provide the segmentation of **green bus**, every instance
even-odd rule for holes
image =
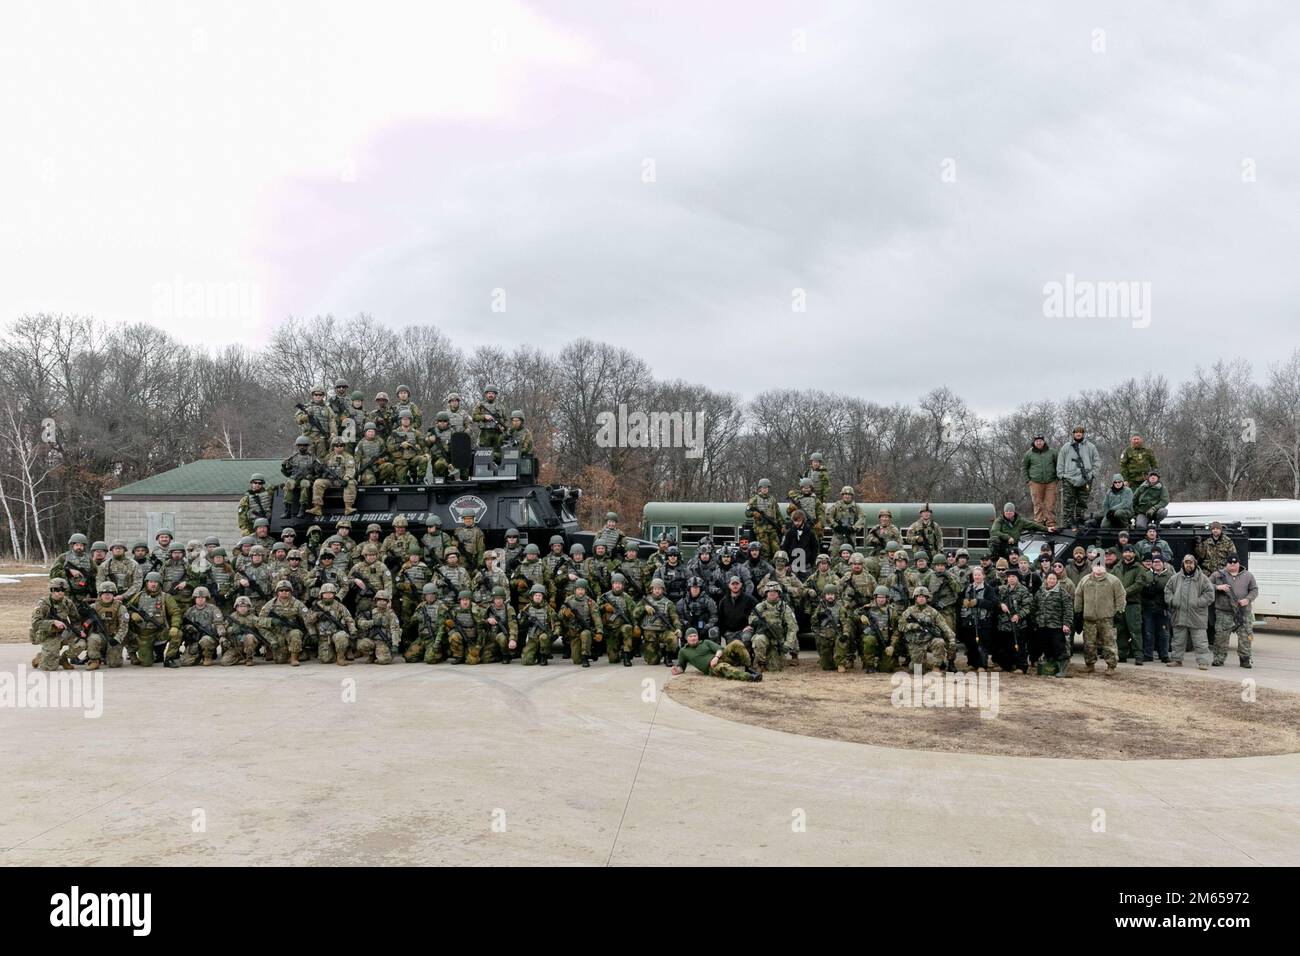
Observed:
[[[643,509],[642,535],[646,541],[657,542],[662,534],[674,535],[683,553],[693,553],[702,538],[709,537],[716,546],[741,544],[752,538],[752,525],[745,513],[747,502],[648,502]],[[992,504],[932,503],[933,520],[943,528],[945,549],[967,548],[973,561],[987,551],[991,524],[997,515]],[[904,530],[918,519],[923,503],[913,502],[859,503],[858,508],[864,515],[865,527],[876,525],[880,509],[890,509],[894,524]],[[829,547],[830,532],[823,536],[822,547]],[[787,515],[787,503],[781,502],[781,514]],[[857,537],[855,545],[862,546],[861,537]]]

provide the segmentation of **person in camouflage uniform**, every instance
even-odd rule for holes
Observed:
[[[129,615],[125,608],[115,600],[116,587],[109,579],[99,583],[97,600],[81,608],[82,630],[74,631],[69,644],[68,658],[75,660],[84,652],[87,656],[87,670],[97,670],[102,664],[112,668],[122,667],[124,646],[129,639]]]
[[[886,551],[888,544],[892,542],[900,547],[902,546],[902,535],[899,529],[892,522],[892,510],[883,507],[878,513],[878,523],[866,532],[864,539],[864,554],[871,556],[877,556]]]
[[[892,645],[900,613],[898,606],[891,603],[888,589],[878,585],[875,589],[870,603],[858,609],[857,620],[864,672],[873,673],[886,663],[886,653]],[[836,663],[838,668],[852,669],[853,657],[851,643],[841,649],[837,648]]]
[[[574,664],[579,664],[585,668],[590,666],[590,661],[596,656],[593,647],[594,643],[604,639],[603,623],[599,606],[596,600],[589,595],[589,585],[586,579],[578,578],[573,585],[572,592],[565,600],[559,611],[562,632],[564,637],[568,641],[570,658]]]
[[[1208,577],[1225,567],[1230,557],[1237,556],[1236,546],[1227,535],[1223,534],[1222,524],[1217,520],[1210,523],[1210,533],[1208,537],[1198,538],[1193,550],[1201,571]],[[1212,648],[1216,639],[1216,614],[1210,613],[1207,619],[1207,640]],[[1176,575],[1177,567],[1171,569]]]
[[[399,597],[398,607],[402,621],[407,622],[412,620],[417,607],[422,598],[424,586],[432,581],[434,572],[422,559],[422,549],[412,536],[407,537],[412,537],[407,555],[406,563],[400,567],[394,576],[396,591]]]
[[[133,664],[152,667],[155,657],[155,645],[179,640],[183,612],[177,602],[162,590],[163,577],[160,573],[150,571],[145,577],[144,586],[126,604],[132,632],[128,641]]]
[[[326,490],[343,488],[344,515],[355,514],[355,503],[357,494],[356,471],[356,462],[352,454],[346,452],[342,437],[334,437],[332,441],[332,453],[317,467],[321,476],[315,479],[312,486],[312,507],[305,512],[319,517],[322,513]]]
[[[356,625],[352,616],[342,602],[336,599],[337,589],[332,583],[321,586],[318,602],[311,608],[311,619],[317,638],[319,662],[323,664],[334,663],[345,667],[349,662],[348,658],[356,633]],[[368,612],[373,610],[374,604],[372,599]]]
[[[444,555],[444,562],[441,566],[431,569],[433,575],[431,579],[438,588],[441,600],[449,605],[455,602],[460,591],[465,590],[473,591],[475,587],[475,578],[471,571],[460,564],[460,553],[453,548]]]
[[[65,645],[72,645],[81,630],[81,612],[75,601],[67,596],[67,583],[63,578],[55,577],[50,579],[48,597],[40,601],[33,610],[29,635],[31,643],[40,647],[30,666],[46,671],[74,668],[70,658],[63,649]]]
[[[921,583],[920,576],[909,568],[910,558],[905,550],[897,550],[894,555],[894,567],[881,576],[879,583],[889,591],[891,601],[902,609],[906,608],[913,603],[912,594]]]
[[[304,651],[304,638],[312,630],[311,613],[306,604],[294,597],[289,582],[282,581],[275,584],[275,596],[264,604],[258,612],[258,616],[268,620],[264,633],[271,645],[271,651],[267,659],[279,664],[288,663],[292,666],[299,666],[300,658]]]
[[[564,552],[564,538],[557,534],[551,536],[548,546],[548,553],[541,559],[554,582],[554,597],[553,604],[562,602],[565,590],[568,582],[567,573],[571,564],[569,557]]]
[[[483,398],[474,408],[471,415],[472,420],[478,429],[478,448],[492,448],[495,458],[499,462],[499,449],[506,428],[505,411],[497,404],[499,389],[494,385],[488,385],[483,392]]]
[[[807,588],[790,563],[788,555],[783,551],[778,551],[773,557],[773,571],[768,579],[781,585],[785,598],[797,614],[806,612],[810,598],[816,600],[816,595]],[[767,582],[762,580],[759,585],[761,589]]]
[[[1031,660],[1040,658],[1039,675],[1069,678],[1069,645],[1072,635],[1073,605],[1073,594],[1059,578],[1056,572],[1048,573],[1044,586],[1034,595],[1032,615],[1034,626],[1034,639],[1031,645]]]
[[[393,469],[389,460],[386,437],[380,438],[376,422],[367,420],[363,423],[362,438],[356,443],[353,454],[355,466],[355,478],[359,485],[391,484],[393,480]]]
[[[831,553],[838,553],[847,545],[851,553],[856,537],[865,534],[865,519],[855,500],[853,487],[846,485],[841,488],[839,499],[829,509],[826,514],[826,522],[832,532],[831,545]]]
[[[125,542],[115,541],[110,546],[110,557],[100,564],[97,570],[97,582],[101,583],[106,580],[112,581],[116,588],[116,600],[120,603],[129,599],[139,592],[143,583],[143,574],[139,565],[135,560],[127,555]]]
[[[547,590],[542,584],[533,584],[528,591],[528,600],[517,616],[518,636],[524,640],[522,659],[524,666],[548,665],[552,654],[552,647],[558,631],[555,612],[547,602]]]
[[[865,569],[865,555],[855,552],[850,556],[848,572],[840,579],[841,596],[845,604],[854,608],[860,608],[873,601],[878,582],[875,576]]]
[[[132,545],[131,554],[132,558],[141,568],[142,575],[154,570],[152,559],[147,542],[141,541],[137,541]]]
[[[170,666],[210,666],[214,664],[217,648],[225,636],[224,616],[218,607],[209,601],[210,593],[206,587],[200,586],[194,589],[193,604],[183,615],[180,638],[170,643],[165,653],[164,664]]]
[[[730,680],[761,681],[762,676],[758,671],[751,669],[751,656],[741,641],[733,640],[724,648],[712,639],[701,640],[697,628],[687,628],[685,635],[685,642],[678,652],[676,662],[672,669],[672,675],[679,675],[685,672],[686,667],[693,666],[703,674]]]
[[[555,587],[552,575],[540,558],[540,550],[535,543],[529,543],[524,550],[524,558],[516,568],[512,577],[512,584],[520,611],[531,599],[528,595],[532,586],[541,585],[548,598],[548,602],[554,600]]]
[[[688,581],[688,590],[686,595],[677,602],[678,615],[684,626],[693,627],[706,635],[718,625],[718,609],[716,601],[704,592],[702,579],[692,576]]]
[[[611,577],[609,589],[600,596],[605,647],[611,664],[621,661],[624,666],[632,666],[634,643],[641,634],[640,627],[636,624],[638,599],[625,589],[626,579],[624,575],[616,572]]]
[[[854,626],[852,609],[847,609],[838,603],[838,590],[834,584],[828,584],[821,591],[822,598],[810,616],[811,629],[815,639],[821,669],[825,671],[836,670],[837,666],[835,659],[837,646],[850,646],[854,638]],[[839,665],[840,672],[844,671],[844,665]]]
[[[809,471],[800,476],[800,483],[805,479],[811,480],[814,493],[823,504],[829,500],[831,484],[829,472],[825,466],[824,457],[820,452],[815,452],[810,455]]]
[[[442,520],[438,515],[433,515],[428,518],[425,534],[421,538],[421,544],[423,551],[425,563],[431,568],[441,565],[443,561],[443,557],[447,550],[456,548],[453,537],[442,530]]]
[[[240,589],[239,577],[227,560],[227,554],[225,548],[217,547],[210,553],[209,566],[203,578],[203,584],[210,590],[211,602],[225,613],[232,607],[233,600]]]
[[[317,387],[312,390],[311,404],[299,406],[295,419],[301,429],[301,437],[306,438],[310,454],[315,458],[323,458],[329,452],[330,442],[336,432],[337,419],[324,400],[324,387]]]
[[[520,455],[530,457],[535,455],[533,437],[531,431],[525,425],[525,417],[521,410],[512,410],[511,415],[511,424],[504,437],[501,446],[502,450],[509,449],[517,449]]]
[[[421,544],[409,530],[409,521],[405,516],[399,514],[392,521],[393,530],[380,544],[380,558],[390,570],[396,573],[407,563],[413,546],[422,554]]]
[[[1154,452],[1144,444],[1141,435],[1135,434],[1130,437],[1130,445],[1121,453],[1119,461],[1120,472],[1129,487],[1136,493],[1138,489],[1145,481],[1148,474],[1158,468],[1157,460]]]
[[[641,646],[642,656],[646,664],[653,665],[664,663],[669,665],[676,656],[682,624],[673,601],[665,595],[665,583],[662,579],[656,578],[651,581],[649,591],[635,609],[640,623],[642,642]]]
[[[304,516],[313,485],[313,481],[318,471],[318,462],[316,456],[311,452],[309,440],[304,436],[299,436],[295,441],[295,452],[283,460],[280,467],[285,478],[281,517],[285,519]]]
[[[385,443],[395,420],[388,393],[384,391],[378,391],[375,397],[376,407],[369,412],[366,417],[368,422],[373,422],[378,440]]]
[[[413,663],[421,661],[427,664],[441,663],[447,658],[444,643],[444,623],[447,607],[440,599],[439,591],[436,585],[430,583],[423,586],[420,604],[413,615],[413,621],[407,624],[413,629],[404,654],[404,660]]]
[[[232,613],[226,616],[224,624],[225,632],[219,663],[224,667],[242,663],[247,666],[253,666],[259,644],[265,641],[268,648],[267,659],[270,663],[272,654],[265,632],[270,622],[254,612],[252,600],[245,596],[239,596],[235,601]]]
[[[462,408],[462,399],[458,392],[453,391],[446,396],[446,411],[449,417],[452,432],[471,434],[472,416]]]
[[[502,559],[499,567],[509,576],[523,559],[524,547],[520,540],[520,532],[514,528],[508,528],[505,534],[505,544],[502,550]]]
[[[798,666],[798,627],[793,610],[783,598],[781,585],[773,580],[762,586],[764,597],[751,614],[746,632],[751,636],[754,660],[759,671],[773,670],[778,671],[783,667],[783,653],[789,653],[791,666]]]
[[[639,552],[635,543],[628,543],[623,550],[623,559],[618,562],[614,573],[623,576],[625,589],[634,600],[638,600],[644,592],[644,567],[639,558]]]
[[[1098,651],[1107,664],[1107,675],[1113,675],[1118,665],[1114,619],[1124,610],[1127,600],[1124,587],[1115,576],[1107,572],[1103,564],[1098,561],[1089,574],[1079,582],[1075,590],[1074,610],[1083,614],[1083,639],[1086,671],[1094,672]]]
[[[957,633],[957,610],[964,587],[955,573],[947,569],[947,556],[942,550],[936,553],[933,567],[921,578],[921,583],[931,593],[928,602],[943,618],[953,632]],[[952,655],[948,662],[950,671],[956,669],[955,654],[957,645],[953,643],[950,647]]]
[[[626,544],[626,538],[618,526],[619,515],[615,512],[610,511],[606,513],[604,526],[596,535],[593,542],[593,547],[597,544],[604,544],[609,555],[615,555],[622,552]]]
[[[399,385],[396,391],[396,407],[392,414],[392,421],[395,423],[400,420],[402,413],[406,412],[410,422],[410,427],[418,431],[422,425],[423,418],[420,406],[412,400],[411,390],[405,385]]]
[[[509,664],[518,650],[518,637],[516,616],[508,603],[508,588],[497,586],[492,589],[491,599],[484,611],[484,620],[488,634],[485,650],[485,654],[489,652],[502,663]],[[489,658],[485,657],[483,661],[487,662]]]
[[[354,564],[349,570],[352,586],[356,588],[355,607],[356,614],[365,613],[372,609],[375,592],[381,590],[393,591],[392,574],[379,558],[379,547],[370,541],[361,548],[362,560]]]
[[[784,531],[779,511],[779,503],[771,493],[771,480],[765,478],[758,480],[756,493],[748,501],[745,514],[753,523],[755,541],[759,544],[765,557],[772,557],[779,548],[780,539]]]
[[[91,544],[90,553],[90,559],[92,567],[95,571],[96,583],[98,568],[107,560],[109,548],[107,543],[102,541],[97,541]],[[196,541],[191,541],[190,545],[196,548],[200,544]]]
[[[931,555],[942,551],[943,541],[943,528],[933,520],[933,511],[927,502],[921,508],[918,519],[909,526],[905,538],[906,545],[914,549],[924,551]]]
[[[1212,666],[1223,666],[1227,657],[1231,635],[1236,634],[1239,665],[1244,668],[1253,668],[1253,605],[1260,593],[1254,574],[1240,567],[1240,559],[1233,554],[1224,567],[1209,577],[1214,591],[1214,603],[1207,616],[1212,615],[1216,620],[1215,630],[1216,640],[1211,646],[1213,654]]]
[[[259,517],[270,519],[272,507],[272,492],[267,490],[265,476],[260,473],[253,473],[250,478],[248,491],[241,497],[237,507],[237,520],[241,535],[251,535],[253,531],[253,520]]]
[[[827,586],[835,586],[838,597],[840,576],[834,573],[831,568],[830,558],[828,554],[822,553],[817,555],[812,573],[805,580],[804,584],[813,596],[823,595]]]
[[[338,417],[337,432],[337,437],[342,439],[346,452],[350,455],[354,454],[356,445],[365,432],[366,414],[364,407],[364,396],[359,390],[351,393],[349,407]]]
[[[580,577],[583,578],[582,569],[587,560],[584,546],[580,543],[574,543],[570,548],[567,563],[563,565],[557,575],[557,611]]]
[[[1057,454],[1057,474],[1063,495],[1061,526],[1076,529],[1085,523],[1092,486],[1100,467],[1100,457],[1096,446],[1085,438],[1084,426],[1076,426],[1072,431],[1072,440],[1063,444]]]
[[[335,381],[334,394],[329,397],[327,404],[330,411],[337,419],[345,415],[349,406],[349,394],[350,384],[345,380],[339,379]]]
[[[68,588],[67,595],[70,599],[82,605],[94,602],[97,574],[97,568],[93,565],[87,552],[89,541],[85,535],[76,532],[69,537],[68,550],[56,559],[50,571],[50,578],[64,580]]]
[[[1018,670],[1027,674],[1029,663],[1028,656],[1030,639],[1032,632],[1030,620],[1033,608],[1033,594],[1021,583],[1018,570],[1009,568],[1005,583],[998,588],[999,614],[997,625],[997,638],[992,653],[993,661],[1004,671]]]
[[[792,521],[796,512],[801,511],[810,523],[812,532],[816,540],[820,542],[825,524],[826,514],[823,495],[815,494],[813,481],[811,477],[806,476],[800,479],[799,486],[788,493],[787,515]]]
[[[1133,505],[1135,514],[1135,526],[1143,532],[1150,527],[1156,527],[1168,516],[1169,494],[1161,480],[1158,472],[1152,470],[1134,493]]]
[[[480,664],[483,648],[486,641],[486,630],[483,611],[474,605],[472,592],[462,589],[456,596],[456,602],[447,608],[443,624],[448,646],[448,664]]]
[[[898,659],[898,644],[902,641],[906,646],[908,660],[915,666],[919,666],[924,670],[945,669],[954,653],[955,634],[941,615],[927,604],[929,593],[925,586],[917,586],[914,590],[912,597],[914,603],[899,615],[894,637],[887,655]]]
[[[355,618],[356,635],[354,659],[369,663],[386,665],[403,658],[394,654],[400,650],[401,633],[402,629],[400,619],[390,608],[391,596],[389,592],[382,590],[376,593],[372,609],[368,614]]]
[[[179,542],[172,542],[169,546],[168,559],[158,568],[162,578],[162,590],[176,602],[183,613],[190,605],[194,585],[190,582],[189,563],[184,557],[185,549]]]
[[[601,594],[609,588],[610,577],[613,572],[614,563],[604,542],[597,538],[593,546],[593,555],[582,561],[579,569],[580,575],[590,583],[590,591],[593,596]]]
[[[459,549],[465,559],[467,569],[473,572],[481,568],[486,545],[485,537],[481,528],[477,527],[475,515],[471,509],[463,509],[460,514],[461,524],[456,527],[454,534]]]
[[[265,562],[266,550],[262,545],[254,545],[250,550],[249,563],[245,565],[236,581],[241,595],[250,597],[254,602],[270,600],[273,596],[273,586],[274,578]],[[164,569],[164,582],[167,582],[167,574]]]
[[[502,551],[498,549],[488,549],[484,554],[484,567],[477,577],[475,584],[475,603],[485,605],[490,603],[491,596],[498,587],[504,589],[508,592],[510,583],[509,577],[502,568]]]
[[[445,411],[439,411],[435,417],[435,422],[426,435],[426,443],[429,457],[432,462],[432,473],[435,478],[448,478],[459,481],[462,477],[458,469],[452,467],[451,438],[453,433],[450,414]]]
[[[424,444],[418,432],[412,425],[409,409],[402,407],[399,411],[399,424],[391,431],[388,441],[388,452],[394,482],[398,484],[418,484],[423,482],[428,465],[428,455],[423,452]]]
[[[170,555],[170,547],[174,537],[173,533],[167,529],[163,529],[155,534],[155,546],[151,551],[151,560],[155,570],[159,570],[168,559]]]

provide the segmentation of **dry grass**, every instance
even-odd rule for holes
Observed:
[[[20,574],[40,574],[40,577],[21,578],[14,584],[0,584],[0,643],[27,643],[32,610],[36,603],[48,594],[48,584],[47,569],[37,565],[17,565],[11,564],[0,564],[0,576]]]
[[[669,694],[682,704],[718,717],[792,733],[899,748],[996,755],[1108,759],[1175,759],[1267,755],[1300,751],[1300,694],[1258,687],[1256,702],[1242,702],[1242,686],[1234,681],[1199,679],[1194,674],[1158,666],[1121,666],[1115,677],[1084,673],[1077,656],[1069,680],[999,673],[997,718],[983,718],[975,707],[894,707],[890,674],[824,672],[805,657],[802,667],[769,674],[758,684],[726,681],[692,673],[669,681]]]

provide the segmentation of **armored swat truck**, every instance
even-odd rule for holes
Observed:
[[[592,533],[578,531],[576,511],[580,488],[538,483],[538,460],[515,449],[504,449],[499,465],[494,461],[492,449],[472,449],[468,435],[458,435],[452,442],[450,463],[454,472],[467,478],[442,480],[427,473],[425,482],[417,485],[359,485],[353,514],[345,515],[341,488],[327,491],[320,516],[282,517],[284,488],[277,489],[271,528],[275,537],[286,527],[294,527],[302,541],[312,523],[331,530],[337,520],[347,516],[357,525],[378,524],[386,536],[400,514],[413,526],[427,526],[436,515],[446,531],[462,523],[463,514],[472,514],[484,534],[488,548],[502,547],[507,528],[518,529],[522,541],[538,543],[544,552],[551,536],[560,534],[568,545],[581,540],[589,548]]]

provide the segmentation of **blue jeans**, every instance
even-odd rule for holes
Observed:
[[[1144,607],[1142,611],[1143,633],[1143,655],[1148,658],[1158,657],[1162,660],[1168,660],[1170,653],[1170,623],[1166,608]]]

